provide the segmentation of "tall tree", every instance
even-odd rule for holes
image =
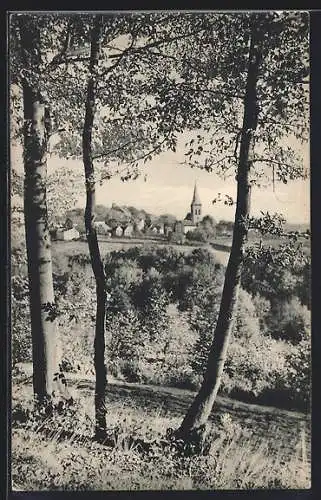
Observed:
[[[99,439],[104,438],[106,433],[106,413],[105,396],[107,380],[106,376],[105,355],[105,325],[106,303],[106,288],[104,268],[100,252],[96,230],[93,223],[95,215],[95,174],[92,149],[92,135],[96,103],[97,70],[101,45],[103,29],[103,18],[100,14],[94,18],[94,22],[91,34],[91,42],[89,72],[87,88],[87,95],[85,105],[85,117],[82,140],[83,160],[85,173],[86,193],[85,226],[92,268],[95,277],[96,285],[96,294],[97,300],[94,348],[94,361],[96,374],[95,397],[96,427],[96,437]]]
[[[173,17],[165,15],[164,26],[160,29],[153,16],[122,16],[118,19],[111,16],[100,16],[95,16],[90,39],[89,74],[87,84],[85,103],[85,117],[83,127],[81,148],[79,144],[79,113],[78,107],[71,122],[76,121],[74,129],[76,133],[74,138],[66,137],[59,146],[61,151],[71,150],[78,155],[82,150],[87,195],[85,215],[85,225],[92,267],[96,282],[96,293],[97,303],[95,333],[95,350],[94,359],[96,374],[95,401],[96,419],[96,438],[103,439],[106,433],[106,412],[105,397],[106,385],[105,344],[106,280],[96,232],[93,222],[96,214],[95,191],[95,172],[94,161],[104,160],[107,179],[112,175],[108,170],[110,160],[124,158],[129,162],[121,179],[126,180],[135,175],[134,164],[150,156],[156,150],[161,151],[160,147],[150,146],[158,139],[157,128],[153,124],[155,111],[150,103],[144,106],[146,115],[142,114],[133,122],[132,118],[140,109],[141,104],[137,105],[137,96],[147,95],[144,81],[135,81],[143,65],[140,54],[145,54],[151,48],[190,35],[182,34],[177,28],[177,34],[172,37],[168,30],[168,19]],[[75,102],[80,102],[83,89],[82,83],[75,85],[73,74],[65,91],[71,91]],[[122,35],[127,40],[127,46],[110,52],[110,42]],[[65,55],[71,64],[78,61],[77,50]],[[111,115],[106,119],[96,112],[103,107],[108,108]],[[55,64],[58,71],[65,59],[58,58]],[[86,47],[80,59],[83,63],[88,59]],[[168,134],[165,130],[161,143],[168,141]],[[83,19],[84,25],[88,27],[88,19]],[[127,98],[130,102],[124,107],[123,103]],[[125,109],[125,119],[121,116]],[[79,68],[71,70],[78,72]]]
[[[57,328],[55,316],[55,304],[52,271],[51,249],[48,223],[47,196],[46,186],[47,180],[47,156],[48,132],[46,128],[49,110],[46,105],[42,91],[40,75],[42,63],[40,44],[40,27],[37,17],[31,16],[19,16],[19,25],[23,71],[22,83],[23,91],[24,125],[24,203],[25,227],[28,267],[33,361],[33,380],[34,392],[41,402],[51,398],[53,387],[53,376],[57,368],[56,350],[57,340]]]
[[[243,103],[243,123],[240,131],[237,135],[234,156],[237,161],[237,195],[232,247],[226,271],[220,309],[202,385],[180,426],[176,433],[180,438],[202,440],[205,434],[206,424],[214,404],[220,384],[236,310],[250,216],[251,187],[255,179],[254,166],[260,163],[271,165],[276,168],[280,179],[284,181],[306,175],[305,171],[293,161],[295,157],[288,147],[288,156],[283,153],[287,148],[278,145],[278,141],[282,144],[285,132],[294,131],[298,134],[304,130],[306,117],[299,114],[307,111],[307,97],[303,87],[304,81],[307,74],[307,28],[306,19],[296,19],[295,16],[272,13],[271,15],[251,15],[249,22],[249,41],[248,56]],[[301,38],[303,42],[299,55],[296,49],[297,37]],[[225,73],[224,78],[227,84],[223,90],[230,90],[229,75]],[[244,54],[237,45],[234,50]],[[273,122],[276,129],[270,130]],[[295,66],[290,65],[295,59]],[[301,108],[298,114],[297,105]]]
[[[237,176],[237,201],[232,246],[226,271],[220,309],[203,381],[200,389],[181,425],[179,431],[181,435],[185,436],[204,425],[207,421],[213,406],[220,384],[229,341],[233,326],[239,292],[244,250],[248,230],[246,221],[250,213],[251,185],[249,179],[251,164],[251,148],[254,148],[254,135],[256,130],[258,116],[257,85],[260,63],[262,56],[262,37],[257,25],[253,23],[251,29],[246,91],[244,101],[244,113]]]

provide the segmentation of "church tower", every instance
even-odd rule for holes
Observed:
[[[194,224],[196,224],[200,222],[202,218],[202,204],[198,193],[196,181],[195,183],[193,197],[191,205],[191,219]]]

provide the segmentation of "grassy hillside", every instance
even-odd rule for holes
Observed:
[[[310,462],[309,458],[310,438],[309,421],[301,414],[281,411],[233,402],[225,398],[219,398],[210,422],[210,430],[213,434],[213,441],[208,454],[204,456],[185,456],[178,453],[164,437],[167,429],[177,427],[193,397],[193,393],[176,389],[166,389],[130,384],[109,384],[107,392],[107,424],[110,437],[105,445],[92,442],[93,428],[93,381],[78,381],[73,387],[77,399],[76,406],[66,414],[47,419],[42,425],[35,420],[23,421],[28,412],[28,406],[31,396],[31,384],[15,384],[13,392],[13,426],[12,471],[13,490],[200,490],[270,488],[310,488]]]

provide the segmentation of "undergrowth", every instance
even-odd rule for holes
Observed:
[[[19,391],[19,399],[15,400],[12,412],[12,475],[13,489],[30,490],[193,490],[283,488],[310,488],[309,465],[306,456],[306,443],[301,439],[292,455],[285,454],[280,440],[280,447],[271,451],[268,439],[261,439],[254,435],[249,427],[243,427],[227,413],[221,414],[218,423],[210,428],[211,442],[207,454],[191,455],[182,453],[166,434],[167,429],[177,429],[182,418],[170,415],[164,408],[152,409],[147,406],[139,409],[124,402],[109,402],[107,406],[107,419],[108,439],[105,445],[97,443],[92,439],[94,427],[93,409],[88,396],[84,396],[62,412],[46,417],[35,411],[31,400],[23,396],[23,391]],[[149,445],[143,449],[138,444],[142,442]]]

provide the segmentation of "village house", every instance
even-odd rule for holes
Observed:
[[[134,229],[133,225],[131,224],[128,225],[123,228],[123,236],[126,237],[132,237]]]
[[[171,224],[164,224],[164,233],[166,237],[169,237],[170,235],[174,230],[174,226]]]
[[[182,221],[183,227],[183,233],[185,234],[190,231],[194,231],[198,227],[196,223],[195,225],[191,220],[186,220]]]
[[[58,240],[69,241],[79,239],[80,235],[79,231],[75,228],[73,227],[69,229],[63,228],[58,228],[56,232],[56,239]]]
[[[143,231],[145,227],[145,221],[143,218],[141,219],[136,223],[136,227],[138,231]]]
[[[97,233],[107,235],[111,235],[112,229],[105,221],[95,221],[93,224],[94,228],[96,229]]]
[[[157,234],[162,235],[164,235],[164,224],[158,224],[157,227]]]
[[[118,237],[124,236],[123,235],[123,228],[119,225],[115,226],[112,230],[112,235]]]
[[[62,227],[58,227],[54,235],[56,240],[60,240],[67,241],[75,240],[80,238],[80,234],[78,230],[74,227],[74,224],[71,218],[67,218],[63,226]]]

